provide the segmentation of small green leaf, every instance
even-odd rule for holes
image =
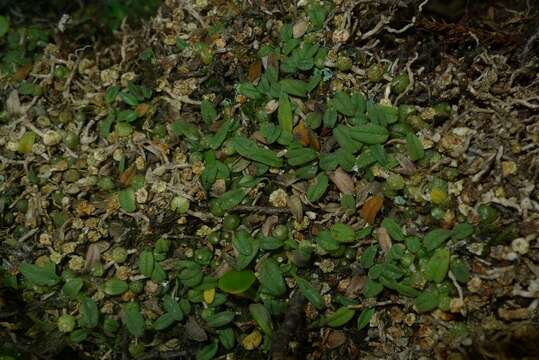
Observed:
[[[310,148],[306,148],[299,146],[295,146],[290,148],[287,152],[286,156],[288,160],[288,163],[292,166],[297,166],[305,164],[317,158],[318,154],[314,149]]]
[[[315,178],[308,188],[306,194],[309,201],[313,203],[319,200],[323,196],[327,189],[329,184],[329,177],[324,173],[319,173]]]
[[[226,329],[221,329],[217,330],[217,332],[219,339],[221,343],[225,348],[225,349],[230,350],[234,347],[235,343],[235,337],[234,330],[231,328],[224,328]]]
[[[232,311],[224,311],[212,315],[208,318],[206,320],[208,326],[214,328],[216,328],[224,326],[228,324],[233,320],[235,315]]]
[[[201,282],[203,278],[203,274],[200,265],[195,262],[191,261],[180,261],[178,265],[179,268],[182,269],[178,275],[178,279],[187,287],[192,287],[196,286]]]
[[[151,276],[151,280],[156,283],[162,283],[167,279],[167,275],[163,268],[160,264],[156,262],[154,265],[154,268]]]
[[[387,263],[382,264],[382,276],[388,278],[388,279],[397,280],[403,276],[404,272],[400,267],[395,264],[389,262],[385,262]]]
[[[368,268],[372,267],[374,265],[374,261],[378,250],[378,246],[376,245],[371,245],[365,250],[360,258],[360,263],[362,267],[367,269]]]
[[[124,211],[128,212],[132,212],[136,211],[135,194],[133,189],[129,188],[125,189],[118,192],[118,197],[120,206]]]
[[[309,84],[301,80],[293,79],[283,79],[279,81],[282,91],[293,96],[304,97],[306,96],[309,90]]]
[[[421,249],[421,240],[419,237],[415,236],[408,236],[405,241],[406,247],[409,251],[415,254],[416,253]]]
[[[348,93],[341,91],[337,91],[334,98],[332,101],[334,108],[339,112],[346,116],[353,117],[356,113],[356,107],[352,101],[351,97]]]
[[[147,277],[151,277],[154,267],[154,258],[152,252],[148,250],[143,250],[145,251],[142,251],[139,257],[138,264],[139,272],[143,275]]]
[[[386,229],[392,239],[396,241],[404,241],[405,237],[400,225],[399,225],[395,219],[390,217],[386,217],[382,222],[381,226]]]
[[[137,97],[128,92],[122,91],[117,94],[120,99],[127,104],[131,106],[135,106],[139,104]]]
[[[271,258],[267,258],[260,263],[259,274],[259,280],[262,286],[263,293],[264,292],[274,296],[281,296],[285,294],[286,290],[286,286],[283,274],[279,266],[276,261]]]
[[[273,326],[270,313],[268,311],[262,304],[249,304],[249,310],[251,315],[263,332],[268,335],[271,336],[273,332]]]
[[[1,38],[9,31],[10,25],[8,18],[7,18],[4,16],[0,15],[0,38]]]
[[[106,281],[104,285],[103,290],[107,295],[114,296],[122,294],[127,291],[129,287],[127,283],[123,280],[117,279],[111,279],[107,281]]]
[[[340,163],[339,153],[336,151],[332,153],[324,153],[320,154],[320,156],[319,165],[322,170],[329,171],[335,170]]]
[[[260,127],[260,131],[264,137],[266,141],[266,143],[271,144],[275,142],[279,137],[281,135],[282,127],[278,127],[274,124],[270,122],[263,122]]]
[[[387,129],[379,125],[371,124],[366,124],[355,126],[350,128],[350,134],[352,138],[365,144],[370,144],[368,145],[376,144],[380,144],[385,143],[389,136],[389,133]]]
[[[344,325],[350,321],[353,317],[354,316],[356,311],[352,309],[345,307],[341,307],[327,317],[325,322],[328,326],[333,327],[339,327]]]
[[[171,124],[171,132],[178,137],[183,136],[191,141],[198,141],[200,137],[198,128],[194,125],[181,120],[177,120]]]
[[[116,118],[115,112],[110,112],[105,119],[101,120],[99,123],[99,129],[100,133],[103,138],[108,139],[112,125]]]
[[[216,354],[218,350],[218,344],[217,342],[213,342],[205,346],[197,352],[196,356],[196,360],[211,360]]]
[[[234,120],[233,119],[229,119],[224,122],[216,133],[208,139],[208,145],[209,145],[211,149],[216,150],[220,147],[226,138],[231,128],[232,128],[234,124]]]
[[[142,337],[144,334],[144,320],[142,315],[140,312],[140,308],[138,302],[129,302],[131,303],[124,304],[122,310],[122,320],[124,324],[132,335],[136,337]]]
[[[231,139],[231,143],[239,154],[244,157],[248,159],[262,163],[272,167],[277,167],[277,168],[282,166],[282,160],[272,151],[268,149],[262,148],[257,145],[255,141],[246,138],[242,136],[237,136]]]
[[[470,271],[469,267],[466,262],[457,258],[451,260],[451,270],[452,272],[455,276],[456,280],[461,283],[466,283],[469,281],[470,277]]]
[[[201,102],[200,108],[201,110],[202,120],[207,124],[212,124],[216,119],[218,115],[216,110],[213,104],[209,101],[205,99]]]
[[[350,243],[355,241],[356,240],[355,235],[355,233],[352,227],[348,225],[341,223],[337,223],[333,225],[332,225],[330,229],[330,232],[333,238],[337,241],[341,243]]]
[[[120,87],[116,85],[114,85],[107,88],[105,95],[105,102],[108,104],[112,104],[116,99],[120,91]]]
[[[154,321],[153,325],[154,329],[158,331],[163,330],[172,325],[175,320],[173,316],[169,313],[164,313],[164,314]]]
[[[425,291],[420,294],[415,300],[415,306],[418,312],[426,312],[431,311],[437,308],[440,300],[440,296],[438,292],[434,290],[432,291]]]
[[[365,285],[363,289],[363,295],[368,298],[376,297],[379,294],[383,291],[383,285],[377,282],[370,279],[369,279]]]
[[[363,309],[358,318],[357,322],[357,326],[358,330],[361,330],[367,326],[375,313],[375,309],[373,308],[365,308],[367,309]]]
[[[89,297],[85,297],[82,301],[80,307],[80,313],[81,317],[79,321],[82,327],[90,328],[94,328],[98,324],[99,318],[99,311],[96,303],[93,299]]]
[[[307,8],[307,13],[309,17],[309,19],[315,29],[320,29],[324,25],[327,14],[327,10],[319,3],[315,2],[310,2]]]
[[[423,243],[426,249],[430,251],[435,249],[442,245],[451,235],[451,231],[444,229],[435,229],[427,233],[423,239]]]
[[[326,128],[332,128],[335,126],[337,119],[337,111],[333,106],[329,106],[324,113],[323,118],[323,123]]]
[[[323,230],[317,235],[316,240],[317,244],[327,251],[335,251],[339,249],[341,245],[332,237],[330,232],[326,230]]]
[[[395,289],[398,292],[402,295],[409,297],[417,297],[420,293],[418,290],[408,285],[401,282],[396,284]]]
[[[129,123],[134,121],[138,118],[138,114],[136,111],[132,110],[122,110],[117,113],[117,121],[120,122],[124,122]]]
[[[88,330],[84,329],[77,329],[70,333],[69,337],[70,341],[71,341],[75,343],[79,343],[85,340],[87,340],[86,339],[88,335]]]
[[[425,268],[425,279],[438,283],[442,282],[445,278],[447,274],[449,268],[450,256],[450,251],[446,248],[438,248],[434,253],[430,260],[426,263]]]
[[[233,239],[232,243],[235,249],[238,253],[237,261],[235,266],[236,270],[242,270],[247,267],[254,258],[258,252],[259,244],[257,240],[253,239],[251,235],[244,229],[240,229],[235,235]]]
[[[357,141],[352,138],[349,131],[349,127],[343,125],[339,125],[333,129],[333,135],[337,141],[340,146],[349,153],[353,154],[360,150],[362,146],[362,143]]]
[[[219,206],[224,210],[228,210],[240,204],[242,200],[243,200],[247,193],[246,189],[241,188],[238,188],[227,191],[218,199]]]
[[[219,280],[218,285],[221,290],[228,293],[237,294],[245,292],[254,282],[256,278],[252,271],[239,271],[231,270],[224,274]]]
[[[409,156],[412,161],[416,161],[422,159],[424,156],[424,148],[420,140],[416,135],[412,133],[408,133],[406,136],[406,145],[407,151]]]
[[[462,224],[458,224],[452,229],[452,233],[451,235],[453,239],[458,240],[462,240],[474,234],[474,228],[471,224],[467,223],[460,223]]]
[[[243,84],[238,84],[235,86],[237,94],[245,96],[251,99],[259,99],[262,95],[261,93],[253,84],[249,83],[241,83]]]
[[[388,157],[383,145],[381,144],[373,144],[375,145],[370,145],[369,148],[371,154],[378,164],[379,164],[384,167],[387,167],[388,163]]]
[[[282,93],[279,99],[278,115],[278,119],[281,131],[288,133],[292,133],[293,125],[293,120],[292,107],[288,96],[286,93]]]
[[[163,306],[166,311],[170,314],[175,321],[179,321],[183,320],[184,315],[180,305],[170,294],[168,294],[163,297]]]
[[[67,280],[62,289],[62,293],[66,296],[73,299],[78,295],[83,286],[83,280],[80,278],[74,278]]]
[[[325,309],[325,303],[324,299],[316,289],[307,281],[301,277],[295,276],[296,282],[305,298],[319,310]]]
[[[50,262],[43,266],[40,266],[23,262],[20,267],[20,271],[26,279],[39,286],[53,286],[57,284],[61,280],[56,274],[55,266],[54,263]]]

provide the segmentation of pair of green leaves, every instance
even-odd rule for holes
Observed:
[[[249,233],[249,232],[241,228],[235,235],[233,239],[232,243],[235,249],[238,253],[238,256],[236,260],[235,267],[238,271],[242,270],[248,266],[257,254],[259,249],[259,243],[258,239],[254,239]]]
[[[176,321],[180,321],[184,319],[184,314],[179,303],[169,294],[168,294],[163,297],[163,307],[166,312],[162,315],[154,322],[153,326],[157,331],[162,330],[168,327]]]

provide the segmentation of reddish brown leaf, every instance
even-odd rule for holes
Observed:
[[[18,68],[13,76],[13,79],[16,81],[21,81],[27,78],[27,77],[32,69],[33,64],[27,64]]]
[[[251,64],[249,67],[248,77],[251,82],[253,82],[257,79],[258,79],[261,74],[262,70],[262,65],[260,61],[256,61],[256,62]]]
[[[345,194],[354,194],[354,182],[353,178],[340,167],[333,172],[330,176],[331,181],[335,184],[340,191]]]
[[[315,133],[311,130],[310,135],[311,133],[311,138],[310,147],[315,150],[318,151],[320,151],[320,143],[317,134]]]
[[[135,111],[138,115],[140,117],[142,117],[150,110],[151,106],[150,104],[146,103],[141,103],[136,106]]]
[[[361,216],[370,224],[374,223],[375,218],[378,213],[383,205],[383,196],[379,195],[375,195],[366,200],[360,211]]]
[[[296,126],[293,130],[293,134],[295,139],[301,144],[304,146],[309,146],[311,142],[311,130],[307,127],[306,127],[304,122],[302,119]]]
[[[132,165],[121,174],[119,178],[119,182],[124,186],[129,186],[132,182],[136,173],[136,167],[134,163]]]

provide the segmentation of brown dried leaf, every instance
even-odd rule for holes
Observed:
[[[384,253],[388,252],[392,246],[392,242],[388,232],[385,228],[381,227],[380,227],[376,229],[376,233],[380,247]]]
[[[120,176],[119,179],[120,184],[124,186],[129,186],[132,182],[136,173],[136,166],[134,162],[130,167],[125,170]]]
[[[335,184],[340,191],[345,194],[354,194],[354,182],[353,178],[340,167],[333,172],[330,176],[331,181]]]
[[[136,106],[135,111],[138,115],[140,117],[142,117],[150,110],[151,106],[150,104],[146,103],[141,103]]]
[[[278,216],[274,215],[267,217],[264,223],[261,228],[262,234],[265,236],[270,236],[272,230],[275,224],[276,225],[279,221],[279,220]]]
[[[32,69],[33,65],[31,64],[27,64],[18,68],[13,76],[13,79],[16,81],[21,81],[27,78],[29,74]]]
[[[297,39],[297,38],[301,38],[305,33],[308,27],[308,23],[307,22],[303,20],[299,20],[299,21],[295,23],[292,30],[293,34],[293,37]]]
[[[203,342],[207,340],[207,335],[204,329],[201,327],[193,316],[190,316],[188,321],[185,327],[185,329],[187,337],[195,341],[199,342]]]
[[[295,219],[299,222],[302,222],[303,218],[303,206],[300,197],[296,194],[293,195],[288,197],[287,204],[287,205]]]
[[[8,113],[11,114],[18,114],[22,113],[22,110],[18,92],[17,90],[12,90],[9,95],[6,101],[6,108]]]
[[[307,127],[306,127],[304,122],[302,119],[296,126],[293,130],[293,134],[295,139],[301,144],[304,146],[309,146],[311,142],[311,130]]]
[[[267,144],[265,137],[264,137],[260,131],[256,131],[251,135],[251,139],[252,138],[258,142],[262,143],[263,144]]]
[[[311,130],[311,138],[310,147],[313,149],[319,152],[321,147],[317,134]]]
[[[350,280],[350,282],[348,288],[346,289],[345,296],[353,299],[359,297],[363,288],[367,281],[367,277],[363,275],[354,275]]]
[[[85,257],[85,261],[84,270],[87,271],[91,270],[92,268],[100,262],[101,258],[101,251],[98,244],[94,243],[88,246],[87,251]]]
[[[96,209],[94,205],[86,200],[82,200],[78,202],[76,207],[77,213],[79,217],[86,217],[92,215],[95,210]]]
[[[253,82],[260,77],[262,70],[262,65],[260,61],[255,61],[257,62],[252,63],[249,67],[248,77],[251,82]]]
[[[325,342],[325,346],[329,349],[333,349],[338,347],[345,343],[347,338],[345,334],[342,330],[330,330],[329,334],[326,339]]]
[[[383,196],[379,195],[375,195],[366,200],[360,211],[361,216],[370,224],[374,223],[375,218],[378,213],[383,205]]]
[[[399,167],[395,169],[395,171],[401,174],[410,176],[416,173],[416,168],[414,164],[409,158],[402,154],[397,154],[396,156],[398,161],[399,161],[400,166]]]

